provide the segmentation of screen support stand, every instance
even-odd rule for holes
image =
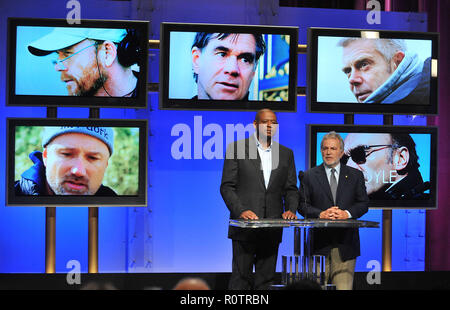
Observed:
[[[98,207],[88,207],[88,273],[98,273],[98,215],[99,217]],[[89,118],[99,118],[100,113],[99,108],[89,108]]]
[[[98,273],[98,207],[89,207],[88,210],[88,268],[88,273]]]
[[[382,271],[392,271],[392,210],[383,210],[382,213]],[[393,125],[393,115],[383,115],[383,125]]]
[[[56,207],[46,207],[45,234],[45,273],[55,273],[55,258],[56,250],[55,252],[56,244]]]
[[[354,122],[354,114],[344,114],[344,124],[352,124],[353,126]]]
[[[45,222],[45,273],[55,273],[56,235],[56,207],[46,207],[45,216],[46,217]],[[57,107],[47,107],[47,118],[57,118]]]

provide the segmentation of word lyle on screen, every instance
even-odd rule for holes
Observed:
[[[397,171],[395,170],[390,170],[389,175],[385,175],[385,171],[374,172],[373,174],[369,174],[367,179],[366,182],[371,182],[374,177],[377,184],[383,183],[384,184],[390,184],[395,182],[396,174]]]
[[[185,305],[207,305],[209,309],[214,303],[219,304],[240,305],[244,305],[269,304],[269,295],[243,294],[226,294],[221,298],[217,298],[213,296],[195,296],[188,294],[186,296],[182,296],[180,300],[180,304]]]

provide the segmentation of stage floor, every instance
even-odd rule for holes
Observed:
[[[84,288],[113,288],[121,290],[171,290],[176,284],[180,280],[187,277],[199,277],[205,280],[212,289],[217,290],[226,290],[227,288],[230,273],[113,273],[105,273],[91,274],[83,273],[79,275],[79,284],[73,282],[78,280],[76,276],[63,273],[50,274],[32,273],[34,274],[2,273],[0,276],[0,290],[78,290]],[[432,272],[382,272],[378,278],[372,274],[365,272],[356,272],[354,282],[354,290],[450,290],[450,271],[434,271]],[[368,284],[375,281],[380,283]],[[280,280],[282,276],[278,273]]]

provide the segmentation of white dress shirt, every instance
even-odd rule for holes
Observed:
[[[268,185],[270,178],[272,167],[272,148],[270,145],[268,148],[264,149],[261,144],[258,140],[255,133],[255,137],[257,145],[258,152],[261,160],[261,167],[263,171],[264,181],[266,189],[268,188]]]

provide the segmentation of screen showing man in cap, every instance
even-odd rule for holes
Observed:
[[[137,39],[133,30],[119,29],[91,28],[63,27],[55,27],[52,31],[27,45],[27,49],[32,55],[40,57],[54,54],[53,64],[54,68],[60,75],[60,81],[64,84],[69,96],[97,96],[120,97],[137,97],[138,74],[136,70],[140,55]]]
[[[114,135],[113,129],[109,127],[84,127],[62,126],[44,127],[42,143],[43,151],[34,151],[28,156],[35,164],[23,173],[20,180],[15,182],[15,191],[17,195],[83,195],[116,196],[115,191],[106,186],[102,185],[104,174],[113,151]]]

